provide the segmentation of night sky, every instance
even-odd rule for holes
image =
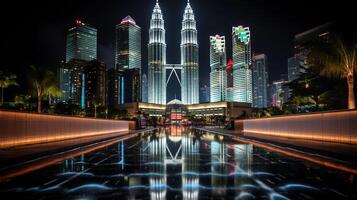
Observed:
[[[79,19],[94,26],[98,29],[98,52],[99,60],[105,62],[109,68],[114,66],[114,28],[126,15],[131,15],[142,29],[142,52],[143,70],[147,72],[147,48],[149,23],[155,0],[129,0],[125,1],[119,0],[53,0],[51,1],[13,1],[7,5],[2,6],[1,18],[5,35],[1,37],[1,47],[3,48],[1,69],[6,69],[19,75],[20,82],[25,80],[25,69],[31,64],[42,66],[55,70],[60,62],[65,58],[65,42],[66,30],[73,25],[75,19]],[[346,20],[348,25],[357,26],[356,22],[351,23],[347,21],[356,18],[355,7],[351,1],[345,1],[299,0],[274,1],[252,0],[191,0],[191,5],[194,11],[197,23],[199,45],[200,85],[209,84],[209,36],[217,34],[226,35],[227,51],[227,57],[231,59],[231,27],[239,25],[249,26],[251,30],[252,46],[253,52],[267,54],[269,61],[269,72],[270,82],[280,78],[280,74],[287,73],[287,58],[293,55],[293,39],[294,35],[321,24],[332,21]],[[180,63],[180,33],[182,16],[186,4],[186,0],[159,0],[165,22],[167,50],[167,63]],[[179,98],[180,90],[173,83],[168,89],[168,100],[172,99],[175,93]],[[5,9],[10,12],[6,14]]]

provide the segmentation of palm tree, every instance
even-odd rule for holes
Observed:
[[[357,68],[357,48],[356,44],[352,45],[346,45],[340,38],[336,37],[329,43],[321,43],[317,45],[313,45],[310,52],[308,56],[309,61],[313,67],[317,67],[320,71],[320,75],[333,78],[345,79],[346,77],[348,88],[348,109],[355,109],[354,83],[354,75]]]
[[[49,105],[52,104],[53,100],[53,98],[60,97],[62,96],[62,93],[60,89],[57,84],[55,84],[51,85],[51,86],[47,88],[46,93],[46,94],[48,101]]]
[[[0,73],[0,79],[1,95],[1,100],[0,105],[3,105],[4,99],[4,89],[9,87],[12,86],[16,86],[19,84],[16,81],[17,76],[14,74],[10,74]]]
[[[53,96],[57,96],[59,91],[57,82],[55,74],[51,71],[41,68],[36,67],[32,65],[30,67],[30,71],[29,76],[33,91],[37,98],[37,112],[41,113],[42,111],[42,100],[45,98]]]

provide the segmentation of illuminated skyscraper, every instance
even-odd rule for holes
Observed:
[[[257,54],[259,55],[254,55],[253,60],[252,76],[253,82],[253,107],[259,108],[263,108],[267,107],[267,85],[268,81],[267,64],[267,56],[264,54]]]
[[[193,11],[188,0],[184,13],[182,22],[181,37],[181,62],[182,68],[181,73],[181,77],[182,87],[181,85],[182,100],[183,104],[195,104],[199,103],[199,78],[198,51],[197,34],[196,23]]]
[[[141,69],[141,29],[136,23],[133,18],[127,15],[116,27],[116,42],[115,64],[118,69],[130,69],[137,68]]]
[[[226,101],[227,76],[226,67],[226,53],[225,38],[226,37],[217,35],[215,36],[210,36],[210,65],[211,69],[210,76],[210,101],[213,102],[217,102]]]
[[[232,28],[232,34],[233,66],[233,89],[234,87],[233,96],[233,101],[238,102],[252,103],[252,75],[251,66],[252,62],[251,53],[251,47],[250,34],[249,27],[238,26]]]
[[[150,24],[149,34],[148,55],[148,99],[149,103],[166,104],[166,71],[165,67],[166,61],[166,51],[165,32],[163,16],[159,5],[158,1],[157,1],[152,14]]]
[[[89,61],[97,59],[97,29],[89,25],[84,23],[80,20],[76,20],[75,22],[75,26],[71,28],[67,31],[66,46],[66,62],[68,62],[73,59],[76,59],[85,61]]]
[[[133,102],[137,102],[141,100],[141,29],[136,23],[132,17],[126,16],[116,27],[116,52],[115,54],[116,68],[118,72],[118,102],[121,104]]]

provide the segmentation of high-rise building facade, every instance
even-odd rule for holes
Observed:
[[[249,27],[238,26],[232,28],[232,46],[233,56],[232,54],[233,62],[233,86],[234,90],[233,95],[233,101],[238,102],[252,103],[252,77],[251,64],[252,64],[250,32]]]
[[[89,25],[84,23],[80,20],[76,20],[75,22],[75,26],[71,28],[67,31],[66,46],[66,62],[68,62],[73,59],[83,60],[85,61],[89,61],[97,59],[97,29]]]
[[[227,84],[226,59],[226,52],[225,37],[223,36],[216,35],[214,36],[210,36],[210,66],[211,70],[210,75],[210,101],[213,102],[217,102],[226,101]]]
[[[257,54],[259,55],[254,55],[253,60],[252,74],[253,94],[253,107],[259,108],[263,108],[267,107],[267,90],[268,76],[267,69],[268,65],[267,56],[264,54]]]
[[[149,34],[148,55],[148,102],[158,104],[166,104],[166,71],[165,67],[166,61],[166,49],[165,34],[164,21],[160,6],[157,1],[151,17],[150,24]]]
[[[119,100],[120,104],[122,104],[134,102],[140,102],[141,100],[141,70],[138,68],[131,68],[133,69],[120,70],[119,73],[119,78],[120,76],[119,83]]]
[[[118,71],[114,68],[112,68],[107,70],[107,87],[108,94],[107,92],[108,98],[108,106],[111,108],[115,107],[116,105],[120,104],[119,97],[119,75]]]
[[[126,69],[141,68],[141,29],[136,23],[132,17],[127,16],[116,26],[116,30],[115,55],[115,66],[119,69]]]
[[[330,33],[333,28],[334,24],[332,23],[327,23],[322,25],[321,25],[295,35],[294,38],[294,55],[295,59],[297,59],[299,63],[298,75],[304,72],[304,68],[310,67],[308,62],[307,57],[310,51],[309,43],[314,42],[327,42],[330,40],[331,34],[332,33]],[[300,66],[303,67],[303,68],[301,70]]]
[[[84,87],[84,95],[85,107],[89,108],[91,107],[92,108],[99,105],[101,106],[105,106],[106,104],[106,67],[103,63],[96,61],[89,61],[85,66],[83,72],[84,76],[82,78],[82,82],[85,84],[81,86]]]
[[[199,103],[199,66],[198,61],[199,57],[198,50],[197,34],[196,23],[193,10],[188,0],[183,16],[181,34],[181,63],[182,67],[181,74],[181,96],[183,104],[195,104]]]

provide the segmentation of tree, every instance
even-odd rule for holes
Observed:
[[[0,72],[0,79],[1,95],[1,100],[0,105],[3,105],[4,99],[4,89],[9,87],[12,86],[16,86],[19,84],[16,81],[17,76],[14,74],[5,74],[4,72]]]
[[[32,86],[33,92],[36,95],[37,99],[37,112],[41,113],[42,111],[42,101],[46,98],[56,96],[60,93],[57,92],[59,91],[57,82],[55,74],[51,71],[31,65],[30,68],[29,79]]]
[[[342,41],[342,39],[338,37],[334,37],[332,41],[328,43],[318,43],[312,44],[311,50],[308,56],[308,60],[312,65],[312,67],[318,68],[320,72],[320,75],[333,78],[346,79],[348,88],[348,109],[355,109],[354,83],[354,75],[357,68],[357,44],[349,45]]]

